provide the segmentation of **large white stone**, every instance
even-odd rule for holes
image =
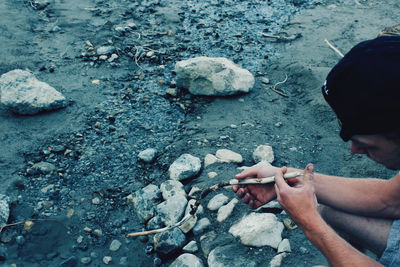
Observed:
[[[223,194],[221,193],[216,195],[215,195],[209,202],[207,206],[208,209],[212,211],[217,210],[222,206],[228,202],[229,198]]]
[[[280,267],[282,264],[283,259],[289,254],[286,253],[281,253],[275,256],[274,257],[270,262],[269,265],[269,267]]]
[[[169,171],[170,179],[175,180],[182,180],[194,177],[195,176],[200,172],[201,168],[201,161],[200,159],[189,154],[183,154],[176,160],[172,163],[169,169]]]
[[[186,197],[186,193],[183,187],[184,187],[183,184],[178,181],[174,180],[167,180],[160,185],[160,189],[162,193],[164,200],[166,200],[171,197],[175,195],[181,195],[185,197]]]
[[[175,71],[177,74],[177,86],[180,87],[187,88],[189,92],[195,95],[219,95],[217,96],[233,95],[242,92],[248,93],[254,84],[254,76],[247,70],[242,68],[225,58],[198,57],[177,62],[175,66]]]
[[[173,225],[182,219],[187,204],[187,200],[184,196],[180,195],[176,195],[169,198],[165,201],[159,204],[156,209],[158,214],[163,222],[168,226],[169,225]]]
[[[244,217],[236,224],[231,227],[229,231],[232,235],[236,237],[240,237],[241,243],[248,246],[262,247],[263,246],[270,246],[276,249],[282,240],[281,234],[284,227],[274,214],[270,213],[251,213]]]
[[[185,253],[181,255],[168,267],[204,267],[204,265],[202,261],[196,256],[192,254],[186,253]]]
[[[253,153],[253,159],[255,163],[264,162],[272,163],[274,160],[274,155],[272,147],[267,145],[261,145],[257,147]]]
[[[0,78],[0,99],[1,103],[17,114],[24,115],[30,115],[38,113],[42,111],[48,111],[62,108],[67,106],[67,100],[62,94],[46,83],[38,80],[35,77],[31,72],[23,70],[17,69],[4,74]]]
[[[219,149],[218,151],[217,149],[216,155],[217,159],[221,162],[232,163],[230,162],[238,163],[242,163],[243,161],[243,159],[241,155],[237,153],[227,149]]]

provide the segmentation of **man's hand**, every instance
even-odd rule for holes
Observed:
[[[267,184],[265,185],[237,185],[233,186],[233,190],[242,201],[247,204],[250,209],[255,209],[276,198],[275,190],[273,184]],[[245,170],[241,173],[235,176],[236,179],[257,178],[267,177],[274,176],[278,168],[272,166],[260,165],[256,165],[252,167]]]
[[[319,216],[317,209],[317,202],[313,182],[314,168],[312,164],[308,164],[304,171],[304,174],[299,183],[292,187],[283,179],[283,174],[287,172],[287,168],[284,167],[276,172],[275,177],[275,189],[277,196],[277,200],[291,218],[299,225],[302,230],[309,230],[308,228],[312,227],[313,219]]]

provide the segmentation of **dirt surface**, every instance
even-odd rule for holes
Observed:
[[[1,192],[11,198],[10,223],[22,222],[30,218],[47,220],[36,222],[32,232],[28,232],[20,225],[6,228],[1,234],[1,253],[7,252],[3,266],[56,266],[73,256],[80,262],[81,257],[91,257],[90,266],[103,266],[103,256],[113,256],[113,261],[108,265],[118,265],[121,257],[127,257],[128,266],[149,266],[160,264],[157,256],[151,249],[151,242],[141,238],[125,240],[124,234],[144,228],[124,197],[150,183],[158,185],[168,179],[168,166],[183,152],[202,158],[220,148],[228,148],[244,156],[244,165],[252,165],[252,152],[259,144],[269,144],[274,148],[276,166],[286,165],[301,168],[311,161],[318,172],[347,176],[390,178],[394,173],[364,157],[351,154],[347,145],[339,138],[336,118],[323,99],[320,89],[328,72],[340,58],[325,42],[325,37],[344,53],[361,41],[374,38],[382,28],[396,24],[400,5],[397,0],[381,1],[279,1],[215,1],[135,1],[52,0],[46,7],[34,3],[42,1],[0,0],[0,74],[18,68],[31,70],[39,80],[47,82],[65,95],[71,104],[63,110],[31,116],[16,116],[0,106],[0,172]],[[251,72],[257,77],[252,93],[228,98],[196,97],[179,88],[177,96],[166,95],[166,89],[175,87],[173,68],[176,61],[202,55],[227,57]],[[283,262],[282,266],[309,266],[327,263],[323,256],[309,243],[300,230],[286,231],[282,234],[290,240],[293,252]],[[185,184],[187,191],[194,185],[201,187],[229,179],[238,172],[235,164],[214,164],[203,169],[201,175]],[[213,228],[223,240],[231,224],[250,211],[244,204],[238,204],[230,218],[221,224],[216,222],[216,214],[211,212],[205,214],[213,223]],[[243,253],[265,267],[276,252],[270,248],[256,249],[243,247]],[[150,146],[161,152],[153,164],[145,164],[138,161],[137,154]],[[99,46],[114,45],[118,57],[112,61],[99,59],[95,52]],[[58,170],[48,175],[34,171],[30,166],[42,160],[54,164]],[[118,251],[110,252],[108,246],[116,238],[124,243]],[[262,33],[298,38],[286,41],[263,37]],[[85,232],[84,226],[102,231],[101,235]],[[287,81],[276,86],[285,96],[271,90],[277,82],[284,81],[287,74]],[[212,170],[219,174],[211,180],[206,174]],[[100,198],[100,206],[92,203],[94,197]],[[167,266],[173,259],[163,259],[162,264]],[[270,84],[262,84],[262,78],[269,78]],[[233,191],[225,190],[226,195],[234,197]],[[197,256],[207,262],[200,251]],[[199,236],[189,237],[198,241]],[[83,242],[77,242],[81,235]]]

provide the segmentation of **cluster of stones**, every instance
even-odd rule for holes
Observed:
[[[189,213],[195,201],[193,195],[202,189],[193,186],[188,194],[187,194],[181,181],[197,177],[202,169],[202,162],[199,158],[189,154],[183,154],[172,163],[169,168],[169,179],[159,186],[151,184],[135,192],[127,197],[127,202],[132,205],[137,215],[146,226],[147,230],[158,229],[168,226],[173,226]],[[222,223],[231,215],[238,202],[237,198],[230,199],[224,193],[218,193],[209,200],[206,209],[200,205],[196,212],[196,222],[185,228],[178,226],[154,235],[153,240],[155,250],[161,258],[172,255],[178,251],[184,252],[169,266],[204,266],[203,261],[194,254],[200,250],[196,240],[188,240],[187,233],[191,230],[194,236],[199,236],[201,250],[207,259],[208,266],[225,266],[232,249],[238,249],[230,244],[214,247],[208,245],[218,235],[213,231],[208,231],[213,223],[204,215],[206,211],[217,212],[217,222]],[[281,235],[285,225],[272,213],[261,213],[251,212],[230,227],[229,232],[233,237],[238,237],[243,245],[254,247],[261,247],[268,246],[276,249],[278,253],[270,262],[270,266],[280,266],[282,259],[291,251],[289,239],[282,239]],[[227,149],[220,149],[214,154],[207,154],[204,159],[204,167],[217,163],[243,163],[242,155]],[[256,164],[271,164],[274,159],[272,148],[267,145],[259,145],[252,154]],[[141,161],[150,162],[155,160],[157,153],[154,149],[147,149],[138,154]],[[252,262],[243,258],[241,262],[248,262],[251,267]],[[274,207],[280,206],[275,202]]]

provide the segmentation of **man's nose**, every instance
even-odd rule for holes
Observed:
[[[364,148],[357,146],[352,140],[350,144],[350,149],[352,153],[357,154],[367,154],[367,150]]]

